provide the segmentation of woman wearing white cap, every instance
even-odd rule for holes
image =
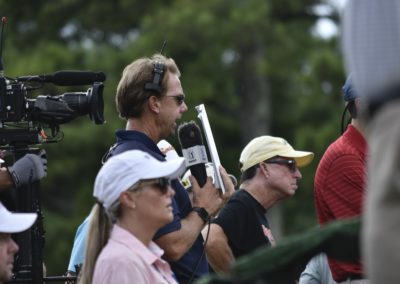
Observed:
[[[171,161],[160,162],[143,151],[131,150],[110,158],[104,165],[97,175],[93,195],[97,198],[97,203],[92,210],[84,263],[79,283],[177,283],[168,263],[161,259],[163,252],[152,240],[157,230],[173,219],[172,205],[174,192],[169,184],[169,180],[178,178],[185,170],[184,158],[178,158]]]

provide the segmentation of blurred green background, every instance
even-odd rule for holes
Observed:
[[[332,27],[338,31],[339,8],[330,2],[313,0],[211,0],[207,1],[187,0],[154,1],[130,0],[64,0],[52,1],[0,0],[1,16],[8,16],[3,45],[3,58],[6,75],[10,77],[39,74],[50,74],[58,70],[83,70],[104,71],[107,76],[104,92],[106,125],[95,125],[85,116],[60,126],[65,136],[62,142],[39,146],[46,149],[48,158],[48,177],[41,182],[42,202],[46,235],[44,254],[48,275],[62,275],[66,270],[76,228],[88,213],[93,203],[92,188],[95,176],[101,165],[101,157],[113,143],[115,130],[125,126],[125,122],[118,118],[114,101],[115,90],[123,68],[138,57],[149,56],[159,51],[165,39],[167,43],[164,54],[175,59],[182,73],[182,82],[189,108],[182,121],[196,120],[195,106],[204,102],[206,108],[222,164],[239,179],[238,160],[241,150],[252,137],[265,134],[284,137],[297,149],[314,151],[316,155],[312,165],[302,170],[303,177],[295,197],[284,201],[270,221],[281,237],[301,232],[317,225],[313,203],[313,180],[316,167],[325,149],[340,133],[340,120],[344,105],[341,93],[344,77],[338,32],[329,33],[320,27]],[[30,97],[42,94],[59,95],[66,91],[86,91],[87,87],[63,88],[48,84]],[[178,140],[171,137],[170,141],[180,153]]]

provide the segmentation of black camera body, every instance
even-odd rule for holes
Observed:
[[[29,76],[19,77],[12,79],[4,76],[0,70],[0,150],[9,150],[7,155],[15,161],[22,157],[27,153],[37,153],[39,149],[29,146],[33,145],[60,141],[63,137],[60,127],[61,124],[66,123],[82,115],[88,115],[95,124],[104,124],[103,108],[104,110],[103,94],[105,75],[101,72],[97,73],[88,71],[58,71],[51,75]],[[38,218],[34,225],[29,229],[13,236],[20,249],[17,257],[15,258],[12,283],[32,283],[36,284],[59,280],[67,281],[66,277],[45,277],[43,270],[43,255],[42,251],[45,243],[43,221],[41,209],[39,181],[24,185],[23,189],[6,192],[7,196],[3,195],[16,212],[37,212]],[[69,92],[58,95],[38,95],[35,99],[31,92],[42,88],[45,83],[50,83],[61,86],[72,86],[91,85],[85,92]],[[50,128],[51,134],[43,130]]]
[[[29,147],[33,145],[60,141],[64,137],[60,129],[60,125],[68,122],[80,116],[88,114],[91,120],[96,124],[104,124],[103,82],[106,78],[104,73],[88,71],[58,71],[52,74],[27,76],[12,78],[5,76],[2,58],[3,34],[6,19],[4,16],[1,20],[0,47],[0,154],[4,155],[3,150],[10,151],[14,162],[28,153],[38,154],[39,148]],[[20,249],[14,263],[13,276],[11,283],[46,283],[52,281],[64,281],[71,280],[64,276],[56,277],[45,277],[43,266],[43,255],[42,251],[45,243],[43,223],[43,218],[41,211],[39,180],[25,185],[23,189],[1,192],[8,195],[13,211],[22,212],[34,212],[38,214],[38,218],[31,228],[23,232],[13,235]],[[33,92],[43,87],[47,82],[59,86],[75,86],[92,85],[85,92],[69,92],[58,95],[39,95],[34,98]],[[46,133],[45,129],[50,129],[52,134]]]
[[[88,71],[59,71],[51,75],[40,75],[19,77],[12,79],[0,75],[0,146],[7,145],[14,146],[20,144],[28,145],[54,142],[58,141],[57,135],[60,129],[60,124],[66,123],[80,116],[88,114],[91,120],[96,124],[104,124],[104,117],[103,113],[104,109],[103,94],[105,75],[101,72],[97,73]],[[89,85],[93,85],[85,92],[71,92],[56,96],[46,95],[40,95],[33,99],[28,98],[28,92],[41,88],[44,83],[51,83],[62,86]],[[43,136],[42,132],[44,128],[51,128],[51,136]]]
[[[26,99],[27,91],[21,83],[9,83],[5,77],[0,77],[0,121],[6,122],[11,121],[20,121],[26,113],[28,105],[25,103]]]

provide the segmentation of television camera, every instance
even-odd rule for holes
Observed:
[[[0,72],[0,149],[9,149],[14,162],[27,153],[38,153],[39,149],[28,147],[31,145],[61,141],[62,135],[60,124],[66,123],[79,116],[88,114],[91,120],[96,124],[104,123],[103,83],[105,76],[103,72],[80,71],[59,71],[49,75],[39,75],[18,77],[14,79],[6,77]],[[41,283],[68,279],[62,276],[58,277],[45,277],[42,266],[44,239],[43,217],[41,211],[39,181],[25,186],[24,190],[12,191],[2,198],[9,198],[15,206],[15,210],[21,212],[36,212],[39,216],[38,221],[27,231],[18,234],[14,237],[21,250],[15,260],[13,283]],[[69,92],[54,96],[48,95],[39,95],[35,99],[27,97],[32,91],[40,89],[46,82],[61,86],[92,85],[86,92]],[[44,128],[51,128],[51,136],[45,133]]]
[[[104,123],[103,81],[105,81],[105,75],[101,72],[79,71],[59,71],[49,75],[39,75],[19,77],[12,79],[0,74],[0,149],[9,149],[14,161],[20,158],[27,153],[38,153],[38,149],[28,146],[33,145],[60,141],[63,135],[60,129],[60,124],[66,123],[80,116],[88,114],[91,120],[96,124]],[[28,231],[17,234],[14,238],[21,249],[15,261],[13,283],[39,283],[70,280],[65,276],[45,277],[42,264],[43,257],[42,252],[44,245],[44,237],[43,218],[41,211],[39,181],[25,186],[24,190],[17,190],[10,193],[16,211],[23,212],[36,212],[39,216],[38,220]],[[28,97],[30,92],[41,88],[46,83],[51,83],[60,86],[92,85],[86,92],[69,92],[54,96],[48,95],[39,95],[34,99]],[[51,135],[45,133],[44,128],[51,128]]]
[[[91,120],[96,124],[100,124],[104,123],[103,109],[104,109],[103,95],[103,81],[105,81],[105,74],[101,72],[77,71],[59,71],[49,75],[44,75],[24,76],[13,79],[0,74],[0,145],[7,145],[11,146],[26,145],[56,142],[60,140],[60,124],[66,123],[74,119],[79,116],[88,114]],[[27,97],[29,93],[42,87],[46,83],[52,83],[59,86],[72,86],[93,84],[86,92],[69,92],[59,95],[54,96],[48,95],[40,95],[33,99]],[[51,128],[51,137],[44,132],[44,128]]]
[[[60,71],[47,75],[35,75],[12,78],[5,76],[2,59],[3,33],[7,18],[3,17],[0,44],[0,150],[7,150],[13,163],[27,153],[39,154],[40,149],[30,147],[30,145],[57,142],[64,138],[60,129],[60,125],[71,121],[79,116],[88,115],[95,124],[104,124],[103,82],[107,79],[103,72],[81,71]],[[37,284],[46,282],[75,280],[64,276],[46,276],[43,267],[43,250],[45,241],[40,199],[39,180],[16,190],[6,191],[2,198],[9,201],[12,211],[23,212],[36,212],[38,216],[37,221],[29,230],[14,235],[13,237],[21,249],[15,258],[12,283],[32,283]],[[51,83],[57,86],[73,86],[92,85],[84,92],[67,92],[60,95],[39,95],[31,99],[33,92],[39,90],[47,83]],[[45,129],[51,129],[51,134],[45,132]]]

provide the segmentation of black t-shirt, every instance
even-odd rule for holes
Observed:
[[[265,216],[266,211],[259,202],[255,199],[245,190],[241,189],[235,193],[221,211],[218,216],[213,222],[219,225],[223,230],[228,239],[229,245],[235,257],[236,258],[249,253],[261,246],[266,245],[271,245],[267,235],[270,234],[268,221]]]

